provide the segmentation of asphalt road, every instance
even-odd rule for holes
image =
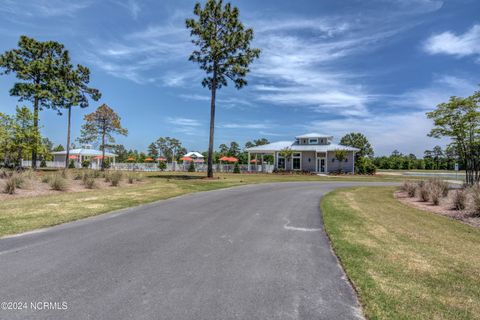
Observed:
[[[192,194],[152,204],[79,221],[20,236],[0,239],[0,302],[7,302],[7,307],[20,308],[24,310],[0,310],[0,319],[204,319],[354,319],[362,317],[356,297],[333,253],[323,229],[319,206],[321,197],[327,192],[341,186],[358,185],[354,183],[310,183],[306,182],[256,185]]]

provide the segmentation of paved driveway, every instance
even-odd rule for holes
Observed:
[[[40,232],[15,237],[0,239],[0,302],[25,302],[28,310],[10,311],[0,310],[0,319],[263,319],[354,319],[362,316],[357,300],[334,255],[322,227],[319,204],[322,195],[337,187],[357,184],[351,183],[310,183],[309,182],[254,185],[188,195],[148,205],[55,227]]]

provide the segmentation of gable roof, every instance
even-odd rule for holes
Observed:
[[[183,156],[186,157],[193,157],[191,156],[198,158],[204,158],[204,157],[201,153],[197,152],[189,152]]]

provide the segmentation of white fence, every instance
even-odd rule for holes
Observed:
[[[111,169],[126,171],[146,171],[144,172],[162,171],[159,167],[157,163],[117,163],[115,164],[111,164]],[[250,165],[250,171],[248,171],[248,165],[244,164],[240,164],[239,167],[241,172],[252,172],[269,173],[273,172],[274,166],[270,164],[256,165]],[[189,168],[189,163],[167,163],[166,167],[163,171],[170,171],[187,172]],[[213,168],[215,172],[233,172],[235,165],[233,164],[214,164]],[[65,162],[51,161],[46,161],[45,163],[47,168],[65,168]],[[200,172],[207,172],[207,164],[203,163],[195,163],[195,171]],[[29,160],[22,160],[22,167],[31,167],[32,162]],[[99,169],[96,163],[91,163],[90,168],[95,169]],[[41,162],[37,160],[37,168],[41,168]],[[80,164],[74,161],[76,168],[80,168]]]

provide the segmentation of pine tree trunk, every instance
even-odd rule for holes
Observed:
[[[67,138],[66,153],[65,168],[68,168],[69,164],[69,157],[70,147],[71,129],[71,106],[69,106],[68,109],[68,117],[67,134]]]
[[[216,89],[216,76],[217,74],[216,69],[216,65],[214,65],[214,69],[212,81],[211,94],[211,106],[210,123],[209,146],[208,152],[208,156],[207,177],[209,178],[213,178],[213,156],[214,138],[214,134],[215,112]]]
[[[104,171],[105,167],[104,165],[105,155],[105,128],[102,133],[102,152],[101,167],[101,171]]]
[[[34,120],[33,118],[34,129],[35,133],[33,146],[32,151],[32,163],[31,165],[32,169],[36,169],[37,167],[36,163],[37,161],[38,140],[39,136],[39,101],[37,97],[35,97],[34,100]]]

